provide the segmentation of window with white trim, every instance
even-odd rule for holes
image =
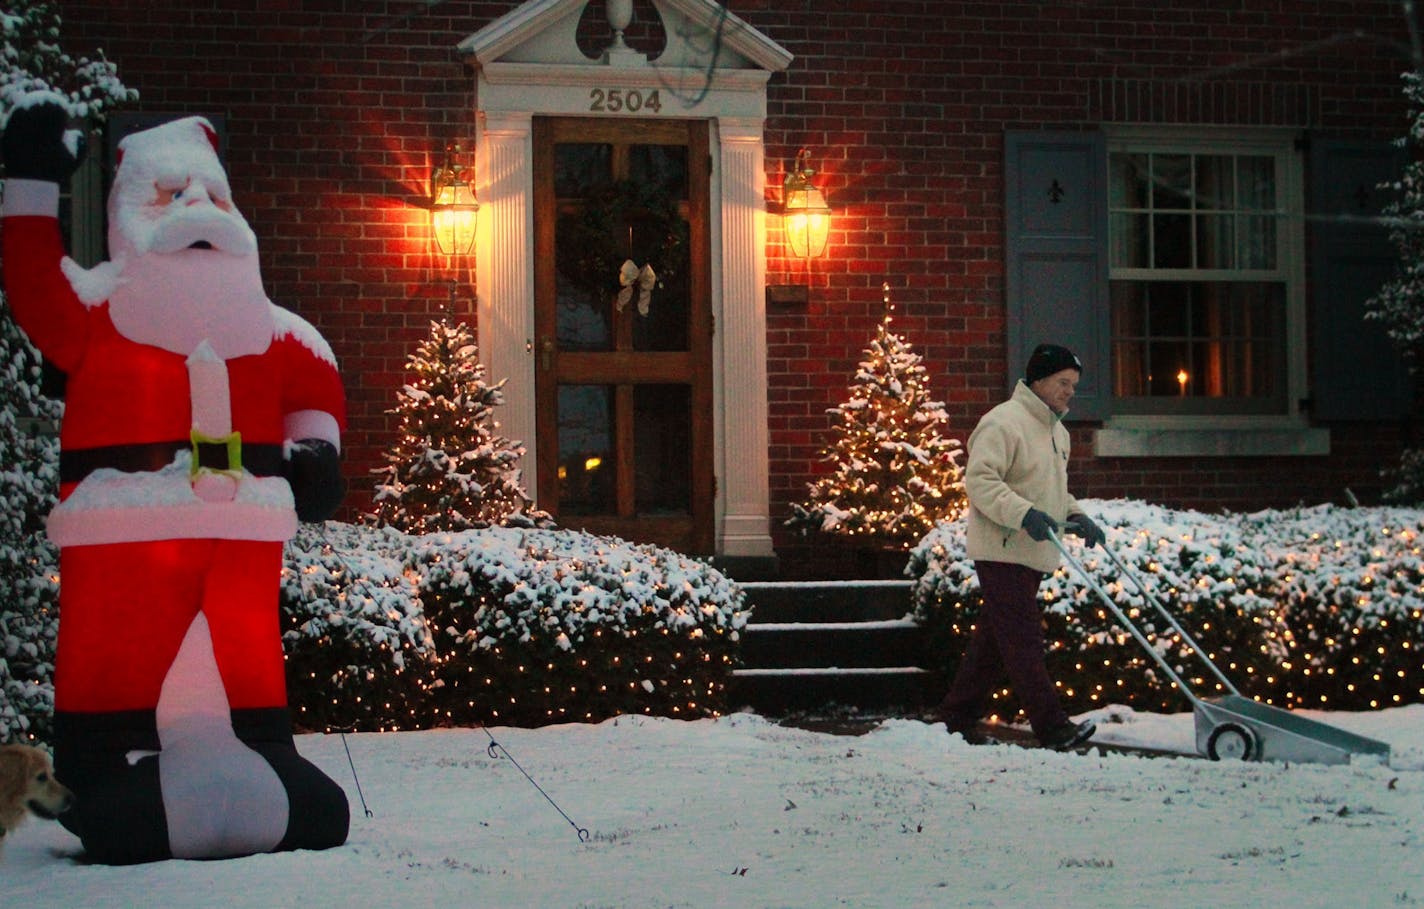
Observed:
[[[1108,134],[1109,297],[1113,411],[1115,415],[1203,416],[1288,414],[1303,374],[1303,271],[1299,219],[1285,216],[1300,211],[1302,173],[1292,134],[1273,131],[1249,135],[1155,135],[1146,131],[1122,130]]]

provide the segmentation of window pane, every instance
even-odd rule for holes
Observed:
[[[1152,268],[1187,268],[1191,266],[1192,256],[1191,216],[1186,214],[1176,214],[1168,215],[1158,214],[1153,216],[1153,251]]]
[[[1268,211],[1276,209],[1275,162],[1273,158],[1264,156],[1242,156],[1237,159],[1238,169],[1240,208],[1246,210]]]
[[[616,471],[612,398],[614,389],[610,386],[586,385],[565,385],[558,388],[557,416],[559,461],[558,468],[559,510],[561,514],[607,514],[616,511]]]
[[[1274,216],[1242,216],[1238,220],[1241,230],[1241,241],[1239,253],[1239,267],[1251,269],[1275,269],[1277,264],[1277,222]]]
[[[1234,175],[1234,158],[1230,156],[1216,155],[1201,155],[1195,157],[1196,175],[1196,208],[1200,210],[1218,210],[1235,208]]]
[[[1143,154],[1113,154],[1110,159],[1110,191],[1109,206],[1114,209],[1147,209],[1149,184],[1148,156]]]
[[[1118,267],[1145,268],[1150,266],[1147,253],[1148,229],[1148,214],[1114,213],[1111,216],[1112,225],[1110,231],[1112,239],[1112,265]]]
[[[1197,232],[1197,267],[1209,269],[1229,269],[1235,267],[1235,218],[1231,215],[1203,215],[1196,218]]]
[[[1192,181],[1191,155],[1154,154],[1151,158],[1152,176],[1152,207],[1159,211],[1164,209],[1187,210],[1191,209]]]
[[[1145,345],[1147,334],[1145,284],[1134,282],[1112,282],[1110,289],[1111,300],[1114,394],[1119,397],[1146,396],[1147,357]]]

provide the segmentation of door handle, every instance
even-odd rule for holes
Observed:
[[[547,371],[552,368],[552,361],[555,348],[555,344],[552,338],[546,336],[540,341],[541,361],[542,368]]]

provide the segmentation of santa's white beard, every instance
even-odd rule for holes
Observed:
[[[271,307],[262,287],[257,257],[204,249],[183,249],[171,252],[126,257],[115,289],[109,298],[111,320],[121,335],[137,342],[155,346],[186,356],[206,339],[221,359],[262,353],[270,346],[275,331]]]

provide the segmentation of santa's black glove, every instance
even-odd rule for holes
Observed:
[[[1089,548],[1100,546],[1105,543],[1105,533],[1095,522],[1086,515],[1081,513],[1076,513],[1069,516],[1065,523],[1065,529],[1069,532],[1081,537]]]
[[[61,184],[65,183],[78,167],[84,156],[83,132],[68,130],[69,114],[58,104],[47,100],[30,106],[17,107],[11,114],[5,125],[0,147],[3,151],[6,177],[46,181]],[[72,146],[66,142],[66,133]]]
[[[1047,541],[1051,533],[1058,530],[1058,523],[1047,514],[1035,508],[1030,508],[1023,518],[1022,524],[1023,528],[1033,540],[1040,542]]]
[[[287,475],[293,494],[298,520],[305,522],[317,522],[325,520],[334,514],[344,498],[346,484],[340,472],[340,456],[335,446],[326,440],[316,439],[303,439],[294,444],[287,467]]]

